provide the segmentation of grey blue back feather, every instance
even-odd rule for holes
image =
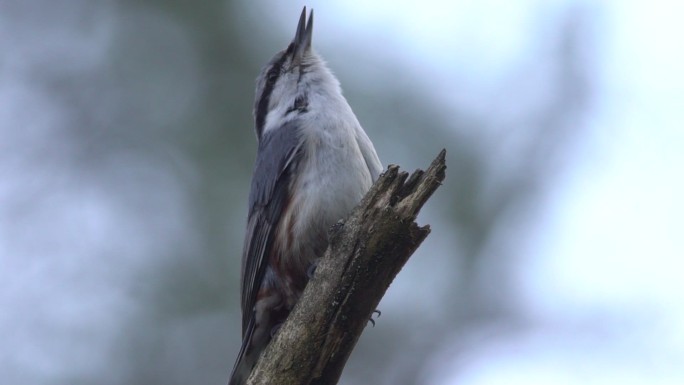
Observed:
[[[249,201],[248,225],[242,262],[244,271],[242,286],[242,294],[243,332],[253,314],[253,310],[257,294],[264,276],[269,254],[272,250],[276,228],[291,194],[289,190],[292,167],[296,162],[301,144],[301,138],[296,123],[288,122],[281,128],[266,132],[259,142]]]

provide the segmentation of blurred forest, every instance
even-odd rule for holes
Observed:
[[[30,1],[0,2],[0,135],[0,261],[2,267],[0,372],[6,384],[225,384],[239,346],[239,267],[249,182],[256,148],[251,113],[255,75],[268,59],[290,41],[302,5],[292,3],[279,26],[259,21],[261,10],[244,1]],[[447,148],[447,180],[418,219],[434,230],[387,293],[377,325],[364,333],[342,377],[342,384],[422,384],[482,340],[518,333],[530,327],[529,318],[516,295],[516,280],[550,185],[565,168],[565,155],[583,135],[581,122],[593,99],[587,50],[591,19],[582,7],[570,7],[544,23],[545,33],[528,32],[535,54],[496,81],[494,97],[478,112],[442,98],[452,92],[467,95],[469,84],[444,84],[438,95],[422,85],[420,71],[397,59],[385,60],[370,47],[384,44],[370,35],[361,47],[342,38],[333,46],[314,30],[314,44],[339,77],[346,95],[385,164],[397,164],[408,171],[425,167],[441,148]],[[316,10],[318,26],[335,17],[320,6]]]

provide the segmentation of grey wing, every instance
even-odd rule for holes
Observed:
[[[258,292],[265,274],[269,256],[273,247],[275,235],[279,221],[290,198],[290,180],[300,152],[300,137],[296,124],[291,122],[281,127],[265,133],[260,140],[253,175],[249,203],[249,214],[242,259],[241,292],[242,320],[242,329],[244,334],[254,314],[253,310]]]

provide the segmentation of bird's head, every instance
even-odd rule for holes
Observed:
[[[254,109],[255,127],[258,139],[275,122],[281,122],[288,119],[289,114],[306,113],[312,94],[325,95],[326,87],[331,91],[339,92],[339,84],[320,57],[312,50],[313,9],[307,23],[305,6],[301,14],[294,38],[287,48],[277,53],[262,70],[257,80]]]

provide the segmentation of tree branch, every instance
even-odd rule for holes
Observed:
[[[390,284],[408,259],[430,232],[429,226],[420,227],[414,222],[420,209],[445,178],[445,150],[442,150],[426,171],[418,170],[410,176],[395,165],[390,165],[345,222],[340,222],[330,231],[330,245],[297,304],[274,338],[265,350],[247,381],[248,385],[331,385],[337,383],[348,358],[360,335]]]

